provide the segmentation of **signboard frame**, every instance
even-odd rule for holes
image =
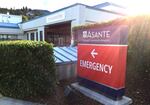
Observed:
[[[115,100],[117,100],[121,98],[125,93],[125,81],[126,69],[126,65],[127,47],[127,26],[123,25],[119,25],[115,26],[106,26],[94,29],[90,28],[91,29],[84,29],[76,31],[76,32],[78,39],[78,69],[77,71],[79,84],[96,91],[105,95]],[[118,46],[119,52],[116,56],[115,54],[116,59],[118,59],[116,63],[117,63],[120,61],[123,61],[123,65],[122,66],[124,66],[122,70],[124,76],[120,79],[118,78],[120,82],[124,84],[117,87],[114,86],[116,85],[109,85],[112,83],[107,83],[101,80],[104,80],[102,79],[98,79],[101,81],[95,81],[92,76],[93,76],[97,76],[95,74],[98,74],[98,72],[94,74],[94,73],[90,73],[89,70],[92,70],[87,67],[86,70],[84,65],[84,68],[79,66],[81,66],[80,61],[84,54],[88,58],[90,58],[89,60],[93,58],[93,59],[97,59],[96,57],[98,56],[99,52],[95,51],[98,49],[95,46],[100,46],[98,47],[101,48],[103,47],[101,46],[106,46],[106,49],[113,48],[116,46]],[[93,41],[93,37],[90,36],[92,36],[96,37],[96,34],[98,37],[98,32],[101,38],[95,38]],[[94,46],[89,53],[88,49],[91,47],[89,46]],[[102,61],[100,60],[96,62],[106,63],[105,62],[105,60]],[[109,51],[110,52],[105,52],[107,57],[107,54],[114,53]],[[86,34],[88,36],[89,33],[89,39],[85,38]],[[100,73],[101,78],[105,78],[105,76],[103,77]],[[122,47],[125,47],[124,51],[123,49],[122,51]],[[80,72],[83,71],[85,72],[85,74]],[[118,75],[120,75],[115,72],[117,77]],[[113,82],[117,83],[117,82],[112,80]],[[124,58],[121,60],[120,59],[122,57]],[[118,69],[114,69],[113,72],[116,70]],[[83,49],[82,47],[84,46],[85,48]],[[88,56],[92,55],[91,56],[91,58]],[[107,82],[110,82],[109,79]],[[103,53],[101,56],[103,57]],[[87,51],[88,55],[86,54]],[[122,55],[120,54],[125,53]],[[114,50],[115,53],[115,50],[117,47]],[[90,76],[91,74],[93,75],[91,76]],[[97,78],[99,78],[98,75]],[[112,78],[112,79],[116,80],[113,78]],[[92,39],[91,41],[89,40]],[[84,52],[86,53],[82,53],[83,52]],[[85,59],[86,59],[86,58],[82,58]],[[103,37],[104,35],[104,39]],[[109,35],[109,39],[108,37]],[[113,57],[112,55],[111,57]],[[101,57],[100,59],[102,59]],[[121,68],[121,66],[119,67]],[[94,70],[93,72],[95,72]],[[106,60],[107,62],[107,59]],[[115,66],[116,68],[116,65]]]

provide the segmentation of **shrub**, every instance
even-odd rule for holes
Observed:
[[[45,95],[50,95],[55,86],[56,80],[55,73],[55,69],[54,65],[55,65],[53,53],[53,49],[52,45],[45,42],[24,41],[2,41],[4,42],[0,42],[0,91],[4,96],[8,96],[16,98],[22,98],[38,96]]]
[[[146,70],[150,71],[150,63],[149,65],[150,58],[149,53],[150,55],[150,38],[149,40],[150,36],[150,16],[146,15],[142,16],[138,16],[130,18],[129,23],[129,39],[128,37],[129,43],[129,50],[128,55],[129,53],[128,62],[129,60],[129,65],[132,64],[130,65],[135,65],[134,68],[135,69],[142,75]]]

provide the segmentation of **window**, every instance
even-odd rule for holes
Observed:
[[[36,32],[36,39],[38,42],[38,32]]]
[[[40,41],[43,41],[43,31],[40,31]]]
[[[63,46],[64,44],[64,38],[63,37],[59,37],[58,40],[58,44],[59,46]]]
[[[29,33],[27,33],[27,40],[29,40]]]
[[[5,34],[0,34],[0,40],[16,40],[17,39],[17,35],[13,35]]]
[[[31,33],[31,40],[34,40],[34,33]]]

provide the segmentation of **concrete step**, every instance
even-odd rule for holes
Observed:
[[[87,88],[80,85],[79,84],[77,81],[76,83],[72,83],[71,85],[72,87],[80,92],[86,96],[94,100],[96,100],[96,101],[105,105],[128,105],[132,104],[132,99],[128,97],[124,96],[123,97],[122,99],[118,100],[113,100],[101,94]]]

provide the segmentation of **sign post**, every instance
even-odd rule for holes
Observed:
[[[126,67],[127,46],[127,27],[122,25],[118,25],[120,26],[106,26],[98,28],[92,28],[83,30],[79,30],[76,32],[77,36],[78,44],[78,51],[77,72],[79,83],[79,84],[97,92],[101,93],[112,99],[117,100],[121,99],[125,92],[125,87]]]

